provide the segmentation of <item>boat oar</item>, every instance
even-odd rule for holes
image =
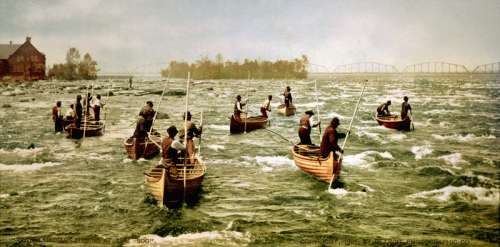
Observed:
[[[107,121],[107,107],[103,107],[104,113],[104,120],[103,133],[105,132]],[[110,92],[112,88],[112,84],[110,84],[109,89],[108,89],[105,102],[103,106],[107,104],[108,103],[109,95]]]
[[[202,142],[202,134],[201,132],[199,139],[198,155],[201,156]],[[201,111],[200,122],[200,127],[202,130],[203,124],[203,111]]]
[[[276,132],[269,129],[263,129],[271,133],[276,135],[282,139],[283,140],[287,142],[288,142],[294,146],[295,146],[300,149],[308,151],[310,151],[310,149],[302,147],[301,146],[296,144],[282,135]]]
[[[352,116],[349,126],[348,131],[345,138],[343,143],[341,147],[342,150],[344,150],[344,148],[347,142],[352,126],[354,120],[359,107],[366,85],[365,83],[364,85],[359,98]],[[335,178],[335,174],[332,174],[332,177],[328,188],[332,188],[331,187]],[[343,153],[341,153],[339,159],[339,164],[340,166],[343,157]]]
[[[414,123],[414,117],[412,111],[410,115],[411,126],[413,131],[415,130]]]
[[[318,122],[319,138],[319,143],[321,143],[322,136],[321,133],[322,133],[321,126],[321,120],[319,108],[318,97],[317,85],[317,81],[316,80],[314,81],[315,85],[315,89],[316,101],[316,105],[318,117]]]

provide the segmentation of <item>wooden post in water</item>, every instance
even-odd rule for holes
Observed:
[[[360,102],[362,98],[366,86],[366,82],[363,87],[359,98],[357,103],[353,114],[349,125],[348,131],[345,138],[341,148],[343,151],[348,138],[349,137],[353,122],[359,107]],[[331,188],[333,182],[335,178],[335,174],[332,174],[332,177],[328,188]],[[341,162],[343,157],[343,153],[341,153],[339,157],[339,165],[341,165]]]

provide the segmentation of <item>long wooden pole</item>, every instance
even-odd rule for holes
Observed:
[[[83,116],[84,120],[84,125],[82,141],[83,142],[85,138],[86,127],[87,121],[87,116],[88,110],[87,110],[89,106],[88,103],[89,105],[88,94],[88,90],[89,84],[87,84],[86,92],[85,96],[86,98],[85,97],[86,106],[85,104],[84,118]]]
[[[159,101],[158,99],[157,112],[156,110],[149,130],[148,131],[148,135],[147,133],[148,141],[147,139],[145,142],[144,154],[146,151],[146,149],[149,142],[148,140],[149,140],[154,144],[160,147],[160,152],[162,152],[161,147],[161,145],[157,143],[151,138],[150,139],[153,128],[153,126],[157,116],[158,111],[161,105],[162,100],[169,81],[169,76],[166,83],[167,84],[165,84],[161,95]]]
[[[246,109],[245,112],[246,110],[245,120],[244,131],[246,134],[247,130],[247,126],[248,112],[248,96],[249,86],[250,76],[250,72],[248,72],[247,86],[246,91],[246,106],[245,104]]]
[[[186,172],[187,174],[186,166],[188,157],[187,136],[188,135],[187,128],[187,116],[189,97],[190,75],[190,72],[188,72],[188,78],[186,84],[186,94],[185,101],[184,130],[184,136],[185,154],[183,172],[183,201],[185,201],[186,195]]]
[[[100,104],[103,105],[104,115],[104,122],[103,131],[104,133],[106,129],[107,119],[107,107],[104,107],[108,102],[109,96],[109,94],[112,88],[112,84],[111,83],[107,92],[106,99],[104,104]]]
[[[354,120],[359,107],[360,102],[362,98],[366,85],[365,83],[364,85],[357,103],[349,125],[348,131],[345,138],[343,143],[341,147],[342,150],[344,150],[344,148],[347,142],[352,126]],[[328,188],[332,188],[331,187],[335,178],[335,174],[332,174],[332,177]],[[339,159],[339,163],[340,165],[343,157],[343,153],[341,153]]]
[[[315,79],[315,87],[316,101],[316,105],[318,117],[318,121],[319,125],[318,124],[319,134],[319,143],[321,143],[322,136],[321,133],[322,133],[321,126],[321,118],[319,108],[318,95],[317,86],[317,82]]]

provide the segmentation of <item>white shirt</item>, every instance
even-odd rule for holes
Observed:
[[[98,106],[102,107],[103,105],[100,99],[95,98],[93,101],[92,107],[93,106],[94,107],[98,105]]]
[[[270,107],[270,100],[268,99],[263,103],[262,107],[266,109],[267,111]]]
[[[241,102],[237,101],[236,104],[237,109],[240,111],[242,111],[241,106]]]
[[[185,146],[183,144],[176,140],[173,140],[171,144],[171,147],[177,150],[185,150]]]
[[[66,111],[65,116],[66,117],[74,117],[75,115],[75,113],[73,109],[71,108],[70,108]]]

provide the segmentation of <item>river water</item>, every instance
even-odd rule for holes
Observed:
[[[208,168],[198,203],[175,210],[157,207],[147,194],[143,174],[160,159],[132,161],[127,158],[122,142],[133,132],[135,116],[146,100],[158,101],[159,95],[147,93],[161,90],[167,82],[152,79],[134,83],[134,90],[127,90],[128,82],[98,80],[94,93],[101,93],[108,104],[105,136],[76,140],[68,139],[62,134],[54,134],[50,114],[56,100],[61,100],[65,110],[78,94],[85,94],[87,82],[46,82],[0,87],[0,211],[0,245],[32,243],[91,246],[146,246],[150,244],[165,246],[266,246],[375,245],[388,244],[408,246],[446,244],[494,246],[500,241],[499,211],[500,121],[500,83],[492,81],[418,80],[368,81],[346,148],[342,178],[345,187],[328,191],[327,185],[303,173],[294,166],[289,144],[280,137],[264,130],[238,135],[229,135],[229,120],[235,95],[249,96],[249,111],[257,114],[260,105],[268,94],[274,95],[272,107],[277,107],[284,82],[268,81],[211,81],[197,83],[191,87],[190,109],[198,121],[200,111],[204,112],[204,131],[201,154]],[[359,82],[318,80],[320,113],[324,124],[336,115],[341,121],[340,131],[345,132],[363,85]],[[377,105],[389,99],[393,102],[392,111],[399,112],[400,102],[406,94],[414,110],[415,132],[399,132],[380,127],[371,117]],[[184,109],[184,96],[175,94],[184,90],[185,81],[168,82],[168,95],[163,98],[159,111],[170,115],[169,119],[159,119],[154,125],[163,132],[171,124],[181,125],[181,114]],[[289,81],[299,114],[309,109],[315,110],[314,83],[310,81]],[[296,133],[298,120],[301,114],[286,118],[272,111],[270,129],[294,141],[298,140]],[[312,140],[318,144],[318,131],[313,129]],[[115,96],[105,97],[107,88],[111,88]]]

